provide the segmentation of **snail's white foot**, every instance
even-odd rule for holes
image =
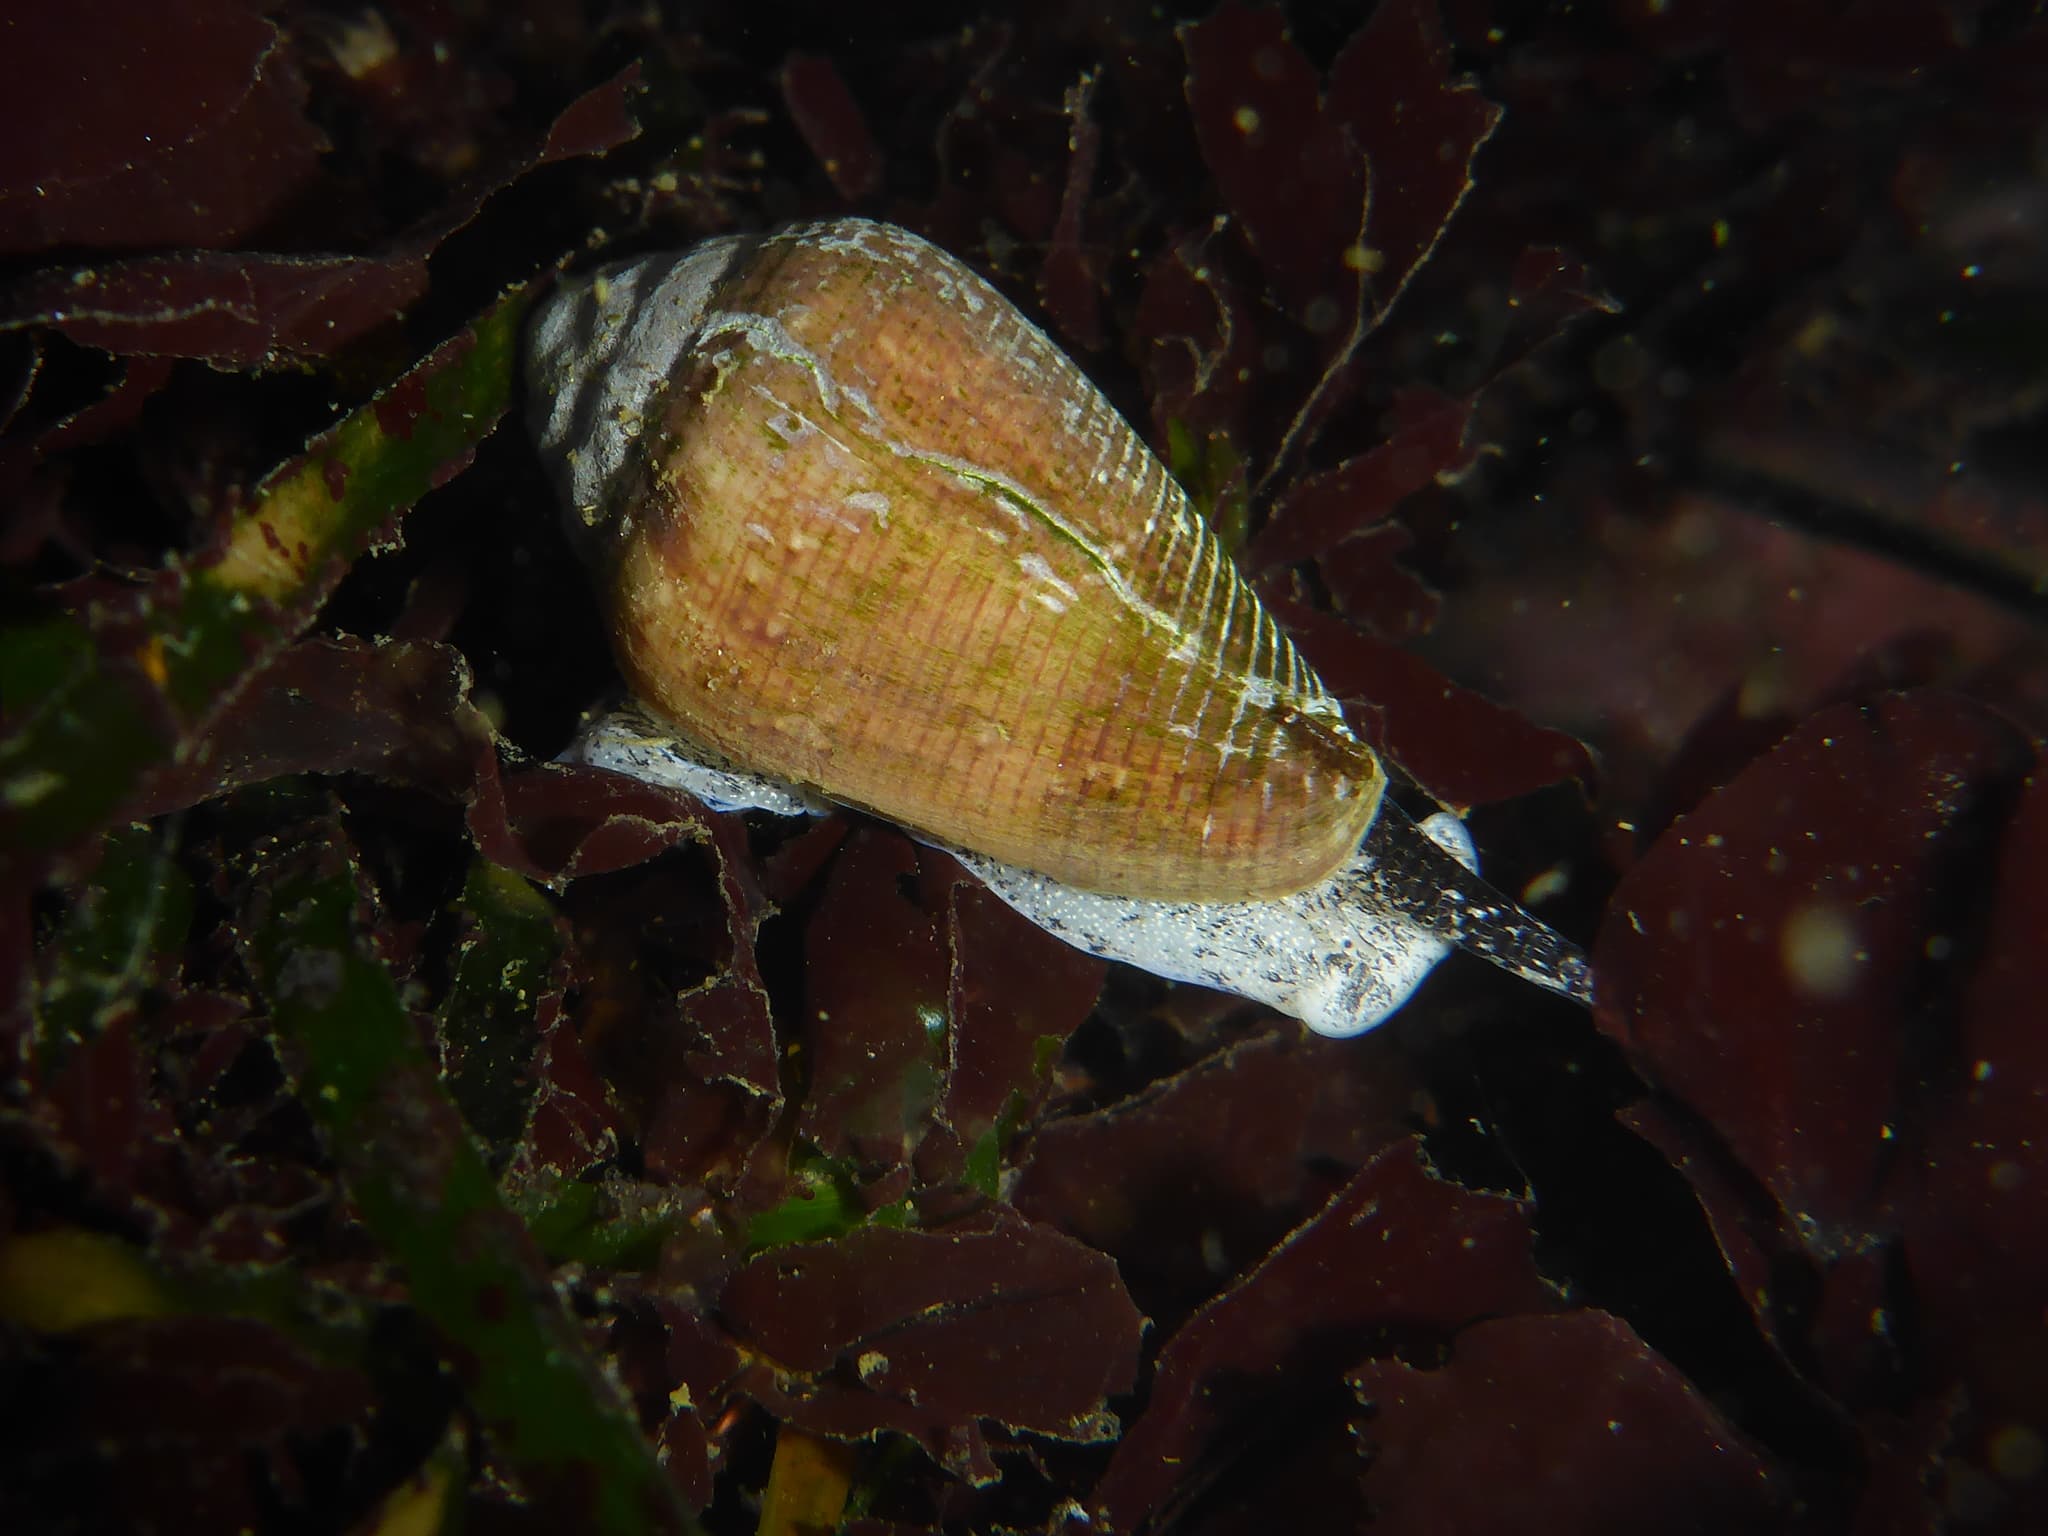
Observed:
[[[715,811],[763,810],[787,817],[821,813],[830,806],[792,785],[718,760],[716,755],[696,744],[681,741],[670,728],[630,704],[590,720],[556,761],[588,764],[640,780],[689,793]]]
[[[1371,1028],[1399,1008],[1456,944],[1475,951],[1540,984],[1583,1001],[1591,994],[1584,958],[1576,949],[1477,881],[1477,854],[1462,821],[1443,811],[1416,825],[1388,804],[1350,862],[1313,888],[1282,899],[1225,903],[1180,903],[1113,896],[1074,889],[1037,873],[941,843],[995,894],[1028,919],[1082,950],[1171,979],[1205,985],[1272,1006],[1326,1035],[1347,1037]],[[759,809],[787,816],[829,810],[827,801],[788,783],[724,763],[630,705],[592,721],[562,757],[688,792],[716,811]]]
[[[1039,875],[956,849],[951,851],[996,894],[1026,917],[1077,947],[1171,979],[1201,984],[1267,1004],[1327,1036],[1350,1036],[1375,1026],[1401,1006],[1454,944],[1380,898],[1370,838],[1342,869],[1303,893],[1271,900],[1208,904],[1148,901],[1073,890]],[[1422,829],[1468,870],[1476,870],[1476,851],[1461,821],[1441,812],[1422,823]]]

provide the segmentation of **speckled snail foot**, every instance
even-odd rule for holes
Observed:
[[[1479,882],[1470,837],[1447,812],[1416,826],[1385,800],[1386,774],[1156,458],[1072,362],[987,282],[929,243],[891,226],[848,219],[723,240],[566,280],[535,319],[527,358],[533,423],[637,705],[591,724],[565,756],[688,789],[716,806],[798,813],[836,802],[868,811],[954,853],[997,894],[1040,925],[1093,952],[1271,1004],[1334,1036],[1365,1030],[1399,1006],[1454,944],[1584,1002],[1591,986],[1582,954]]]

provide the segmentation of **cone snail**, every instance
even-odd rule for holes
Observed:
[[[1478,951],[1549,989],[1587,1001],[1591,976],[1579,951],[1479,883],[1470,838],[1448,812],[1414,825],[1386,797],[1386,774],[1155,455],[1069,359],[993,286],[929,242],[885,224],[847,218],[707,243],[563,281],[534,320],[527,357],[532,426],[610,627],[614,651],[636,703],[590,724],[565,757],[687,788],[716,807],[799,813],[837,803],[870,812],[954,853],[999,896],[1041,925],[1092,952],[1272,1004],[1327,1034],[1356,1034],[1396,1009],[1454,944]]]

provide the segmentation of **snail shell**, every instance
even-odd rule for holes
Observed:
[[[986,281],[931,244],[894,227],[847,219],[722,240],[566,281],[536,318],[527,353],[534,429],[606,613],[618,662],[641,706],[594,723],[567,756],[685,787],[719,806],[798,811],[831,801],[871,811],[955,852],[1006,901],[1082,948],[1273,1003],[1329,1034],[1355,1034],[1396,1008],[1455,942],[1581,1001],[1591,995],[1583,956],[1475,881],[1470,840],[1448,814],[1416,827],[1385,802],[1386,775],[1156,457],[1072,363]]]
[[[887,226],[851,219],[707,244],[681,257],[615,269],[558,299],[539,319],[533,344],[542,451],[565,469],[572,528],[594,569],[622,670],[637,697],[690,738],[732,761],[1081,889],[1188,902],[1295,893],[1336,871],[1374,820],[1384,773],[1156,457],[1077,368],[989,284],[928,242]]]

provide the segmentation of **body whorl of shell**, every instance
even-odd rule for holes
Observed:
[[[1379,807],[1384,775],[1157,459],[1072,363],[991,286],[930,244],[890,227],[852,220],[806,226],[605,271],[566,287],[536,325],[532,371],[540,442],[566,483],[573,532],[594,566],[621,668],[639,699],[713,754],[1083,890],[1195,902],[1280,896],[1313,885],[1351,856]]]

